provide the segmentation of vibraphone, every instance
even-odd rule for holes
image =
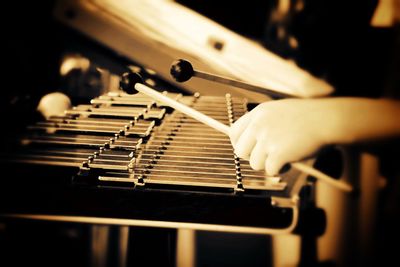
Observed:
[[[37,206],[22,212],[22,206],[6,209],[7,213],[43,214],[128,219],[138,221],[143,220],[160,222],[161,227],[166,222],[178,227],[182,223],[191,225],[196,229],[207,229],[207,226],[226,225],[248,232],[267,231],[271,229],[292,229],[297,219],[297,204],[296,197],[304,181],[299,172],[291,170],[279,177],[266,177],[263,171],[253,171],[248,162],[236,157],[228,137],[189,117],[141,94],[131,95],[123,93],[109,93],[91,100],[91,105],[78,105],[67,111],[61,116],[54,116],[47,120],[31,125],[20,139],[20,147],[7,156],[7,162],[21,166],[44,166],[52,168],[51,176],[57,180],[57,168],[68,169],[74,179],[67,187],[67,192],[80,195],[80,199],[89,205],[76,203],[70,199],[68,205],[62,200],[64,210],[54,206],[47,210],[37,210]],[[247,100],[229,96],[202,96],[198,94],[190,96],[175,93],[163,92],[168,96],[196,109],[228,125],[232,123],[247,111]],[[93,203],[93,199],[100,199],[98,203]],[[64,188],[61,193],[68,196]],[[38,206],[44,207],[43,203],[37,203]],[[61,200],[56,197],[55,203]]]

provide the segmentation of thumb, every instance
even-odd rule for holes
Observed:
[[[251,113],[247,113],[241,117],[230,127],[229,136],[231,140],[231,142],[234,146],[236,144],[239,138],[250,122],[251,120]]]

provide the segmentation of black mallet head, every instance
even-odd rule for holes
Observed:
[[[138,83],[144,83],[143,80],[143,79],[140,74],[130,71],[129,71],[122,74],[120,82],[120,88],[125,92],[129,94],[135,94],[139,92],[135,89],[135,84]]]
[[[194,77],[194,70],[190,62],[182,59],[181,59],[174,61],[172,65],[171,66],[170,73],[174,79],[178,82],[183,82],[188,81],[193,75]]]

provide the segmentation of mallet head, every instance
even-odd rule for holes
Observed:
[[[143,79],[140,74],[139,74],[135,72],[129,71],[122,74],[120,82],[120,88],[125,92],[129,94],[135,94],[138,92],[135,88],[135,84],[138,83],[144,83],[143,80]]]
[[[178,82],[184,82],[188,80],[193,76],[194,76],[194,70],[191,63],[188,61],[181,59],[174,61],[172,65],[171,66],[170,73],[174,79]]]

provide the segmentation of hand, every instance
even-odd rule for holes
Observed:
[[[385,99],[375,99],[342,97],[344,98],[298,99],[288,99],[268,102],[261,104],[234,123],[231,128],[230,137],[236,153],[239,157],[250,160],[251,167],[258,170],[265,169],[268,175],[276,175],[284,164],[302,160],[312,155],[325,145],[332,144],[351,144],[363,142],[368,142],[391,138],[400,138],[400,130],[399,118],[400,110],[400,101]]]
[[[323,112],[325,106],[314,100],[286,99],[284,100],[272,101],[261,104],[251,111],[243,116],[232,125],[230,135],[231,141],[238,156],[245,159],[249,159],[252,168],[258,170],[265,169],[268,175],[277,175],[279,171],[286,163],[298,161],[313,155],[317,151],[326,144],[324,133],[325,125],[330,123],[327,114]]]

